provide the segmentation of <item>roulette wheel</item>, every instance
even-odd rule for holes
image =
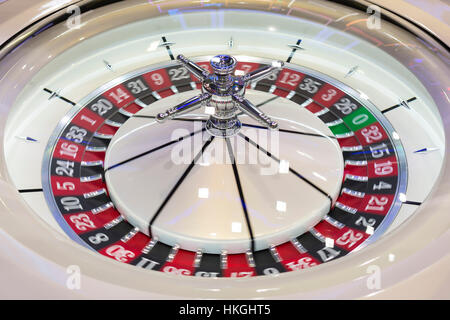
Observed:
[[[7,0],[0,3],[0,14],[14,16],[4,23],[0,53],[0,106],[1,110],[0,215],[3,297],[114,298],[286,298],[293,299],[364,298],[448,298],[450,171],[447,153],[450,135],[448,26],[409,4],[360,1],[142,1],[83,1],[23,1],[24,8]]]

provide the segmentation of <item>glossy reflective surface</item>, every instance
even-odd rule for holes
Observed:
[[[335,280],[330,281],[333,284],[342,283],[366,274],[365,262],[370,263],[377,263],[384,271],[387,278],[387,283],[394,283],[400,279],[403,272],[400,261],[409,265],[413,265],[417,268],[411,268],[412,273],[423,265],[423,261],[435,261],[445,254],[445,248],[438,245],[445,243],[445,238],[441,238],[445,235],[445,225],[442,221],[446,216],[444,215],[446,203],[445,204],[446,195],[445,190],[449,190],[442,184],[449,180],[444,178],[447,173],[445,164],[442,171],[439,170],[439,166],[433,165],[434,173],[426,172],[423,176],[417,175],[410,176],[411,180],[406,199],[410,201],[420,201],[427,200],[412,218],[395,233],[389,239],[389,241],[381,240],[372,246],[361,252],[355,255],[346,257],[346,260],[339,261],[339,270],[335,270],[333,275]],[[427,55],[433,55],[425,49],[419,44],[415,44],[415,54],[417,54],[414,61],[410,60],[409,68],[418,75],[422,82],[428,89],[428,91],[438,107],[438,109],[431,107],[433,105],[432,100],[422,95],[418,100],[419,104],[428,101],[424,104],[430,108],[420,107],[411,104],[413,110],[412,114],[401,112],[401,109],[396,108],[395,113],[387,115],[390,121],[398,132],[402,140],[409,158],[409,163],[418,169],[423,168],[423,164],[430,164],[430,160],[439,163],[445,153],[444,139],[443,134],[438,131],[434,132],[429,128],[439,128],[440,119],[438,110],[441,109],[441,116],[445,110],[446,102],[446,93],[445,89],[438,86],[432,88],[430,79],[431,75],[427,73],[427,70],[432,70],[432,68],[427,68],[427,64],[434,64],[439,65],[439,59],[427,58]],[[283,292],[298,292],[298,288],[290,287],[289,282],[293,276],[284,276],[276,279],[276,281],[269,280],[263,285],[254,283],[258,290],[245,285],[247,290],[246,294],[253,296],[261,294],[270,294],[278,291],[281,287]],[[378,106],[382,106],[385,110],[398,103],[398,98],[405,100],[411,99],[412,95],[402,95],[399,98],[399,90],[392,90],[390,94],[377,95],[375,89],[372,92],[370,88],[378,88],[376,85],[370,85],[363,89],[364,94],[368,95]],[[296,275],[296,278],[302,278],[304,285],[304,290],[321,287],[323,287],[325,282],[329,286],[330,282],[325,281],[327,272],[323,268],[312,272],[305,273],[305,276]],[[64,85],[64,90],[70,91],[71,96],[69,98],[76,101],[90,92],[97,87],[116,77],[116,75],[109,75],[105,72],[106,77],[101,79],[94,80],[84,87],[78,86],[80,91],[77,94],[74,90],[70,90]],[[421,118],[416,116],[419,114],[428,121],[424,126],[428,128],[425,132],[433,138],[427,139],[426,135],[418,134],[416,139],[410,138],[408,130],[411,126],[409,121],[405,121],[405,117],[410,117],[411,120],[415,120],[423,123]],[[57,260],[65,260],[63,251],[58,255],[58,247],[66,245],[76,250],[71,244],[61,241],[61,243],[51,245],[52,251],[45,253],[45,247],[40,246],[36,249],[44,255],[48,254],[49,256],[53,257],[57,256]],[[436,177],[441,175],[440,181],[441,183],[440,187],[436,189],[431,197],[427,197],[428,193],[424,193],[422,189],[423,185],[419,183],[413,183],[415,178],[419,182],[426,181],[424,178],[428,179],[429,186],[433,185],[435,179],[430,177]],[[383,30],[388,33],[391,31],[400,42],[396,47],[397,52],[393,50],[389,52],[395,56],[400,57],[399,52],[403,54],[401,50],[397,50],[409,37],[394,29],[393,30],[390,26]],[[313,12],[318,9],[311,7],[298,8],[296,5],[289,7],[287,3],[282,9],[291,14],[298,12]],[[20,134],[10,131],[9,138],[5,141],[14,141],[11,138],[17,135],[37,137],[39,134],[32,134],[29,132],[20,132]],[[10,234],[15,234],[17,238],[21,238],[12,225],[13,221],[5,221],[4,226],[8,229]],[[39,69],[32,64],[20,63],[17,65],[27,65],[22,72],[32,73]],[[319,20],[323,18],[324,23],[333,21],[332,17],[327,20],[326,12],[320,12],[320,15],[313,16],[312,20]],[[13,89],[2,101],[2,105],[10,105],[8,98],[10,103],[15,98]],[[399,262],[389,269],[384,267],[392,265],[392,261],[386,258],[388,254],[395,254],[395,261]],[[10,128],[20,128],[19,126],[15,126],[14,123],[19,123],[19,120],[14,122],[14,113],[11,113],[8,121],[11,121]],[[21,188],[21,183],[19,183],[21,175],[12,175],[17,188]],[[420,90],[413,90],[415,94],[421,91],[420,86],[415,87],[413,79],[407,87]],[[199,282],[191,282],[195,288],[208,287],[208,284]],[[359,78],[352,76],[347,80],[352,87],[357,86],[351,82],[353,81],[360,83]],[[346,12],[339,12],[334,19],[336,21],[345,16]],[[347,70],[350,70],[350,64],[341,70],[341,77],[345,76]],[[377,73],[366,73],[366,80],[373,79]],[[58,100],[50,100],[49,104],[59,104],[63,107],[65,105]],[[415,153],[415,151],[423,150],[425,147],[428,151],[437,148],[437,152],[421,152]],[[386,51],[390,50],[389,42],[387,40],[382,46]],[[29,182],[32,180],[23,180],[22,188],[29,183],[29,187],[35,187]],[[427,245],[430,238],[438,238],[433,245]],[[58,109],[61,114],[60,119],[68,108],[64,107]],[[304,54],[301,61],[308,61],[308,50]],[[372,57],[379,62],[381,55],[378,53]],[[159,6],[154,9],[160,9],[163,13],[168,8]],[[9,200],[5,199],[8,203],[8,207],[16,207]],[[164,283],[171,283],[169,277],[164,277]],[[415,248],[416,255],[412,255],[410,248]],[[27,210],[18,208],[17,210],[26,214]],[[96,274],[94,269],[88,268],[91,274]],[[269,58],[275,58],[276,54],[268,54]],[[8,165],[8,171],[17,170],[21,169],[14,169]],[[184,294],[182,289],[177,289],[178,294]],[[227,289],[223,289],[218,292],[226,294]],[[16,153],[7,151],[8,157]],[[355,25],[350,25],[351,30],[355,31]],[[49,98],[42,95],[42,102]],[[323,297],[328,296],[323,293],[316,293]],[[138,281],[131,286],[139,287]],[[438,74],[434,73],[432,77],[439,78]],[[111,265],[111,268],[115,268],[120,269],[121,267]],[[393,278],[388,278],[392,273],[396,273]],[[418,214],[425,211],[429,214],[425,215]],[[26,223],[21,230],[27,230]],[[85,253],[82,251],[77,251],[81,256]],[[236,283],[234,288],[239,288],[240,284]],[[445,70],[445,66],[441,65],[440,70]],[[277,6],[269,8],[277,11]],[[2,65],[4,71],[8,63]],[[35,148],[39,150],[39,145],[27,149]],[[35,172],[40,172],[38,164]],[[121,73],[125,72],[127,68],[125,68],[119,72]],[[38,140],[45,141],[40,135]],[[430,109],[429,116],[423,114],[429,111]],[[22,76],[16,78],[28,79]],[[3,83],[9,79],[3,78]],[[24,127],[30,128],[31,126],[26,126],[24,121]],[[32,206],[37,208],[37,202]],[[23,216],[29,218],[29,213]],[[100,278],[102,277],[99,273],[96,277]],[[364,67],[360,66],[361,69],[367,71]],[[43,128],[52,126],[42,125]],[[410,46],[403,46],[409,50]],[[27,242],[26,238],[22,238],[24,242]],[[285,41],[280,47],[286,45]],[[16,90],[20,89],[20,85],[18,85]],[[210,295],[212,291],[206,290]],[[228,41],[228,36],[223,39]],[[139,277],[144,275],[139,272]],[[15,117],[21,120],[21,116]],[[8,194],[6,188],[4,194]],[[430,158],[436,157],[435,161]],[[35,226],[32,230],[37,231]],[[320,69],[319,63],[316,67]],[[392,82],[389,83],[393,89]],[[310,61],[314,64],[313,58]],[[113,278],[108,281],[115,281]],[[352,22],[344,21],[348,24]],[[308,45],[307,49],[312,49]],[[378,84],[383,83],[378,80]],[[386,104],[382,99],[386,99]],[[443,195],[439,197],[439,192]],[[198,289],[200,293],[203,289]],[[362,279],[361,284],[365,283]],[[38,132],[44,132],[39,129]],[[358,292],[364,292],[364,289]],[[367,82],[372,84],[375,82]],[[443,115],[442,119],[446,119]],[[188,279],[185,283],[189,283]],[[324,10],[323,7],[319,10]],[[33,60],[38,62],[38,59]],[[18,71],[17,75],[21,74]],[[416,171],[421,173],[421,170]],[[409,205],[404,205],[405,208]],[[58,90],[53,88],[51,90]],[[426,143],[431,141],[432,143]],[[344,270],[347,270],[347,274]]]
[[[257,249],[263,249],[287,241],[304,232],[324,218],[330,207],[329,199],[297,177],[289,173],[289,167],[301,171],[306,179],[336,199],[343,176],[343,162],[340,148],[327,126],[309,112],[286,99],[279,99],[264,106],[280,124],[280,128],[291,132],[270,133],[248,117],[241,118],[244,124],[241,134],[249,137],[284,161],[279,163],[249,144],[240,136],[236,135],[230,139],[245,197],[246,205],[250,215]],[[118,131],[108,150],[105,167],[111,169],[107,172],[106,181],[117,208],[134,225],[148,235],[149,222],[161,203],[160,199],[166,196],[199,151],[208,135],[203,130],[205,118],[204,108],[193,114],[183,115],[184,120],[195,119],[199,121],[172,121],[163,125],[159,125],[145,117],[154,117],[161,108],[176,103],[193,93],[185,93],[155,103],[139,112]],[[171,245],[178,244],[190,250],[203,249],[207,252],[219,253],[223,250],[233,253],[241,253],[249,249],[249,237],[225,139],[217,138],[205,151],[203,156],[164,209],[154,226],[153,235],[162,241]],[[273,99],[272,95],[249,91],[246,95],[258,104]],[[148,152],[165,143],[187,135],[183,142],[152,152]],[[147,152],[145,156],[126,163],[122,162]]]

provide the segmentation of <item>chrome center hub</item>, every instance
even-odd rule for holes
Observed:
[[[253,82],[259,81],[282,69],[283,62],[279,61],[275,61],[270,65],[266,66],[242,76],[235,76],[234,72],[237,65],[237,61],[234,57],[227,55],[218,55],[212,58],[210,62],[213,71],[212,75],[192,61],[180,54],[177,58],[192,74],[202,82],[202,94],[192,98],[170,109],[163,113],[158,114],[157,121],[162,122],[202,106],[206,106],[206,112],[211,116],[206,124],[206,129],[211,135],[221,137],[228,137],[237,134],[240,130],[242,125],[238,118],[238,114],[241,112],[246,114],[270,129],[274,130],[278,128],[278,124],[262,112],[248,100],[244,96],[246,87]]]

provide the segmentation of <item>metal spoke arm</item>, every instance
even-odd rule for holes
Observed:
[[[280,61],[273,61],[271,65],[269,67],[269,65],[248,73],[241,78],[247,83],[254,82],[255,82],[259,81],[270,76],[271,75],[280,71],[284,65],[284,62]]]
[[[203,102],[211,98],[211,95],[208,93],[203,93],[199,95],[185,101],[174,107],[169,109],[165,112],[157,115],[156,120],[161,123],[169,119],[173,119],[175,117],[194,110],[202,106]]]
[[[248,100],[238,95],[233,95],[232,97],[235,102],[236,102],[238,107],[246,114],[255,120],[272,130],[276,130],[278,127],[278,123],[274,121],[268,116],[264,113],[262,112],[254,105]]]
[[[181,54],[177,56],[177,60],[183,64],[195,77],[202,81],[204,80],[210,75],[209,72],[204,69],[191,60],[190,60],[183,55],[182,56]]]

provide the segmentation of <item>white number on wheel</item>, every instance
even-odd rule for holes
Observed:
[[[333,105],[341,112],[345,115],[348,115],[357,109],[357,105],[351,102],[351,100],[347,98],[343,98],[337,103]]]
[[[366,219],[365,217],[360,217],[355,223],[356,225],[361,226],[361,225],[365,227],[372,227],[376,224],[376,220],[373,218]]]
[[[155,84],[159,86],[163,84],[164,83],[164,79],[160,74],[156,73],[155,73],[151,75],[151,79],[154,83]]]
[[[133,94],[139,94],[149,89],[139,78],[138,80],[131,82],[128,83],[127,86]]]
[[[84,138],[87,134],[87,131],[84,129],[80,129],[80,128],[76,126],[72,126],[69,131],[66,135],[66,138],[76,143],[82,143]]]
[[[388,162],[380,163],[375,163],[374,166],[374,170],[375,174],[380,176],[384,175],[388,175],[393,173],[394,169],[393,165],[391,161],[386,161]]]
[[[134,258],[135,256],[136,255],[132,252],[119,245],[115,245],[110,247],[106,250],[106,254],[121,262],[127,262],[130,258]]]
[[[94,236],[92,236],[88,238],[91,243],[97,245],[103,242],[105,242],[109,240],[109,237],[103,233],[99,233]]]
[[[302,90],[312,94],[317,93],[318,90],[321,85],[321,83],[313,80],[307,77],[299,87]]]
[[[110,110],[113,108],[113,104],[109,101],[105,99],[100,99],[99,101],[91,106],[91,109],[95,112],[96,112],[101,116],[105,114]]]
[[[379,132],[379,128],[377,126],[373,125],[371,127],[365,128],[361,130],[361,133],[364,137],[367,143],[372,143],[380,140],[383,138],[383,134]]]
[[[327,101],[327,102],[332,100],[333,97],[337,95],[337,91],[333,89],[329,89],[327,92],[327,94],[323,94],[321,97],[322,100]]]
[[[303,257],[296,262],[294,261],[291,262],[286,264],[291,270],[296,271],[294,270],[299,270],[311,267],[317,265],[310,257]]]
[[[378,198],[377,196],[372,196],[368,203],[368,204],[365,209],[365,210],[382,211],[384,210],[384,206],[388,204],[389,200],[387,197],[382,197]]]
[[[60,155],[64,155],[72,158],[75,159],[77,155],[79,148],[77,145],[68,143],[62,143],[61,146]]]
[[[281,80],[280,79],[280,83],[287,84],[291,86],[297,86],[300,80],[301,80],[301,76],[295,73],[285,72],[284,73]]]
[[[119,88],[115,91],[117,92],[112,92],[108,95],[112,98],[113,98],[116,103],[119,104],[123,103],[126,99],[130,98],[130,97],[126,92]]]
[[[336,240],[336,244],[344,246],[347,246],[347,248],[351,248],[352,247],[359,241],[363,238],[363,234],[358,232],[359,233],[355,233],[353,230],[349,230]]]
[[[94,223],[92,222],[87,214],[81,214],[74,216],[70,217],[70,221],[75,224],[75,226],[78,230],[82,231],[86,231],[88,228],[93,229],[97,228],[96,227]]]
[[[182,68],[173,69],[169,70],[169,74],[171,77],[171,81],[178,81],[184,79],[189,79],[190,77],[190,75],[188,71],[185,67],[180,67]]]

